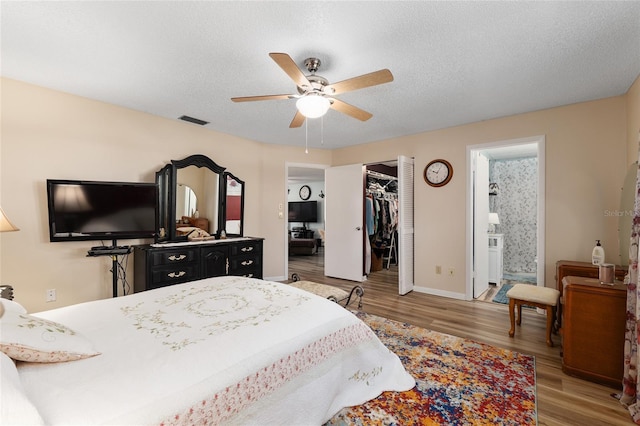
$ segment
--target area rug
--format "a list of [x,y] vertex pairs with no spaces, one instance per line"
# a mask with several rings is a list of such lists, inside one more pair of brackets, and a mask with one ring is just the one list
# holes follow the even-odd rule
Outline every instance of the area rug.
[[502,278],[504,280],[530,284],[537,284],[537,278],[535,275],[524,273],[514,273],[504,272]]
[[399,356],[408,372],[416,379],[416,387],[406,392],[385,392],[377,398],[358,406],[345,408],[335,415],[326,425],[493,425],[535,425],[537,421],[535,361],[534,357],[476,342],[359,312],[355,313],[374,330],[383,343]]
[[513,286],[513,284],[503,284],[498,291],[492,300],[492,302],[504,304],[508,304],[509,303],[509,299],[506,295],[506,294]]

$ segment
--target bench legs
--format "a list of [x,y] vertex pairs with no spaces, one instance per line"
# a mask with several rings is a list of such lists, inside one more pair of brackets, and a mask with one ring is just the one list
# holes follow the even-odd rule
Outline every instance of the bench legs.
[[[522,319],[522,305],[532,306],[546,310],[546,342],[549,347],[553,347],[554,345],[551,336],[555,319],[555,306],[547,305],[510,298],[509,303],[509,309],[510,325],[509,336],[514,338],[516,324],[520,327]],[[517,310],[517,319],[516,316],[516,308]]]
[[[509,308],[510,326],[509,335],[510,337],[514,337],[515,333],[515,309],[516,303],[515,299],[510,299],[509,302]],[[520,320],[519,323],[520,325]]]

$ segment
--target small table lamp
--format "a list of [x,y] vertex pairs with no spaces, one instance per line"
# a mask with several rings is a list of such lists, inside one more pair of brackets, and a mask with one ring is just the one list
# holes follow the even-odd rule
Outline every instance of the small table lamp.
[[491,233],[495,233],[496,229],[495,225],[499,225],[500,223],[499,218],[497,213],[492,213],[490,212],[488,216],[488,225],[489,223],[488,232]]
[[[5,214],[0,206],[0,232],[5,232],[18,231],[19,229],[14,225],[10,221]],[[11,300],[13,299],[13,290],[12,286],[8,285],[0,285],[0,297]]]

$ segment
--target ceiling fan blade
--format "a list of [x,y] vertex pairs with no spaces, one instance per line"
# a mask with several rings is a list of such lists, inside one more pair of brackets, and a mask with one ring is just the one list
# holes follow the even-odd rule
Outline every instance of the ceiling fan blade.
[[291,128],[295,128],[300,127],[304,123],[305,117],[300,111],[296,111],[296,114],[291,122],[289,127]]
[[265,95],[263,96],[257,96],[241,97],[237,97],[232,98],[230,99],[234,102],[241,102],[256,101],[271,100],[288,99],[293,95]]
[[269,53],[269,55],[285,72],[299,87],[311,87],[311,84],[304,74],[289,55],[285,53]]
[[[325,93],[328,93],[332,95],[343,93],[386,83],[393,81],[393,74],[387,69],[384,69],[377,71],[335,83],[327,86],[328,92],[325,88]],[[334,92],[330,92],[332,88]]]
[[332,99],[331,108],[345,114],[362,121],[366,121],[372,117],[372,114],[368,112],[354,106],[346,103],[337,99]]

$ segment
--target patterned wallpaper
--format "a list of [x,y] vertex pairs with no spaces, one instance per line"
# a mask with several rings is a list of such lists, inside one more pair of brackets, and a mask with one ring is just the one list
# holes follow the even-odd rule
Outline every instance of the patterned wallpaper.
[[504,242],[503,263],[505,272],[521,272],[536,273],[537,233],[537,174],[538,162],[537,157],[511,160],[491,160],[489,164],[489,181],[498,183],[499,188],[498,195],[489,196],[489,203],[490,211],[498,213],[500,223],[497,227],[497,232],[504,234]]

